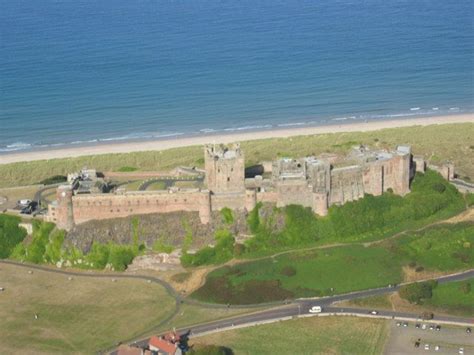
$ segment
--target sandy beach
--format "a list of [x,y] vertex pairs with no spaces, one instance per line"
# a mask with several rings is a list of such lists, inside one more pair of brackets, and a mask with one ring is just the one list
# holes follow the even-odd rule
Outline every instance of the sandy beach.
[[474,124],[474,114],[461,114],[457,115],[416,118],[408,118],[393,120],[335,124],[318,126],[288,127],[289,128],[260,131],[234,132],[227,134],[203,135],[192,137],[180,137],[169,139],[147,141],[104,144],[56,149],[15,153],[0,155],[0,164],[3,164],[26,161],[42,160],[114,153],[121,153],[156,150],[164,150],[172,148],[197,145],[202,145],[208,143],[228,143],[238,141],[245,141],[270,138],[284,138],[297,136],[330,133],[365,131],[372,131],[389,128],[416,126],[424,126],[436,124],[463,123],[469,122]]

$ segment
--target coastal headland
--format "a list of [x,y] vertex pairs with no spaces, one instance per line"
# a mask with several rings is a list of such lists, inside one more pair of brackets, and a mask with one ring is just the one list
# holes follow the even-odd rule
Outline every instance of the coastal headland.
[[381,129],[403,127],[436,125],[458,123],[474,123],[474,113],[456,115],[413,118],[402,118],[394,120],[373,121],[352,123],[345,123],[317,126],[300,126],[258,131],[252,131],[212,134],[189,137],[181,137],[159,140],[126,142],[105,144],[98,144],[87,146],[69,146],[58,149],[43,150],[23,152],[0,155],[0,164],[6,164],[19,162],[65,158],[116,153],[125,153],[145,151],[159,151],[172,148],[202,145],[210,142],[226,144],[237,141],[247,141],[271,138],[286,138],[290,137],[331,133],[356,132],[376,131]]

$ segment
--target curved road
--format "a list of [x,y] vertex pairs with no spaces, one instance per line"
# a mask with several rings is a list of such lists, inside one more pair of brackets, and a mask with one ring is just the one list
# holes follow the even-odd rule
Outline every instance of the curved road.
[[[261,307],[267,305],[274,305],[274,308],[267,310],[193,326],[192,334],[197,335],[235,327],[249,326],[261,322],[267,322],[309,314],[309,309],[314,306],[321,306],[323,310],[322,314],[343,314],[373,316],[368,314],[370,310],[355,308],[345,308],[329,306],[335,302],[352,300],[371,296],[387,294],[398,290],[403,284],[394,286],[360,291],[340,295],[317,298],[296,299],[288,304],[283,304],[279,302],[264,304],[233,306],[231,308],[238,308]],[[132,275],[126,274],[81,272],[62,270],[36,265],[22,263],[9,260],[0,260],[0,263],[14,265],[54,273],[81,277],[110,278],[129,278],[150,281],[159,284],[165,288],[169,295],[175,299],[176,303],[174,311],[164,320],[145,333],[148,333],[168,323],[179,312],[180,304],[188,303],[210,308],[227,308],[227,305],[209,304],[182,298],[170,284],[156,277],[141,275]],[[434,278],[440,283],[466,280],[474,277],[474,269],[466,271]],[[474,325],[474,319],[451,316],[435,316],[432,322],[441,322],[470,325]],[[414,320],[419,320],[419,315],[385,310],[380,312],[374,317],[391,318],[398,318]],[[147,346],[148,338],[133,342],[139,346]],[[184,331],[189,328],[184,328],[179,331]]]

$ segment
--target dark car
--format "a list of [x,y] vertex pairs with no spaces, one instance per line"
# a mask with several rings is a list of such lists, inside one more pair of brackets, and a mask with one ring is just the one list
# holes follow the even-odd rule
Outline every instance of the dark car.
[[31,214],[36,211],[37,207],[38,207],[38,203],[35,201],[31,201],[28,205],[22,208],[20,212],[22,214]]
[[435,331],[440,331],[441,330],[441,326],[439,325],[437,325],[435,329],[437,330]]
[[466,328],[466,333],[471,333],[472,332],[471,328],[467,327],[469,328]]

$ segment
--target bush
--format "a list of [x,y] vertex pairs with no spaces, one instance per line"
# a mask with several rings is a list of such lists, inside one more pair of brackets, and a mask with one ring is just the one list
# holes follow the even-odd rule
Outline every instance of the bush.
[[101,269],[105,268],[109,261],[110,249],[108,245],[103,244],[94,242],[89,252],[86,256],[86,260],[90,265],[90,266],[94,268]]
[[286,276],[291,277],[295,275],[296,275],[296,269],[294,267],[290,266],[286,266],[281,269],[280,274]]
[[169,244],[167,244],[160,239],[157,239],[153,244],[152,250],[156,251],[170,254],[174,249],[174,246]]
[[61,175],[54,175],[54,176],[47,178],[39,182],[39,184],[47,185],[51,185],[59,183],[66,182],[67,180],[67,176]]
[[258,202],[260,203],[257,203],[253,210],[249,213],[247,220],[248,226],[252,233],[257,233],[259,228],[260,223],[259,216],[259,211],[262,206],[262,202]]
[[112,266],[115,271],[124,271],[138,253],[133,247],[123,245],[119,245],[109,244],[109,254],[108,263]]
[[234,221],[233,213],[231,209],[226,207],[220,211],[224,223],[227,224],[232,224]]
[[26,247],[25,260],[34,263],[41,263],[46,261],[45,255],[46,251],[46,248],[49,243],[49,238],[50,234],[55,227],[54,223],[40,222],[35,220],[32,222],[33,226],[33,231],[32,240],[28,246]]
[[186,267],[193,266],[197,266],[213,264],[221,264],[233,258],[234,245],[235,239],[229,231],[225,230],[218,230],[215,235],[216,244],[214,248],[208,246],[201,249],[194,254],[184,253],[181,259],[182,265]]
[[19,223],[21,223],[21,219],[19,217],[6,215],[7,214],[0,214],[0,259],[7,258],[11,255],[12,252],[18,244],[22,243],[27,234],[24,228],[19,227]]
[[421,304],[424,300],[432,298],[432,293],[433,289],[437,287],[437,282],[431,279],[430,281],[414,283],[402,286],[398,291],[401,298],[408,300],[410,303]]

